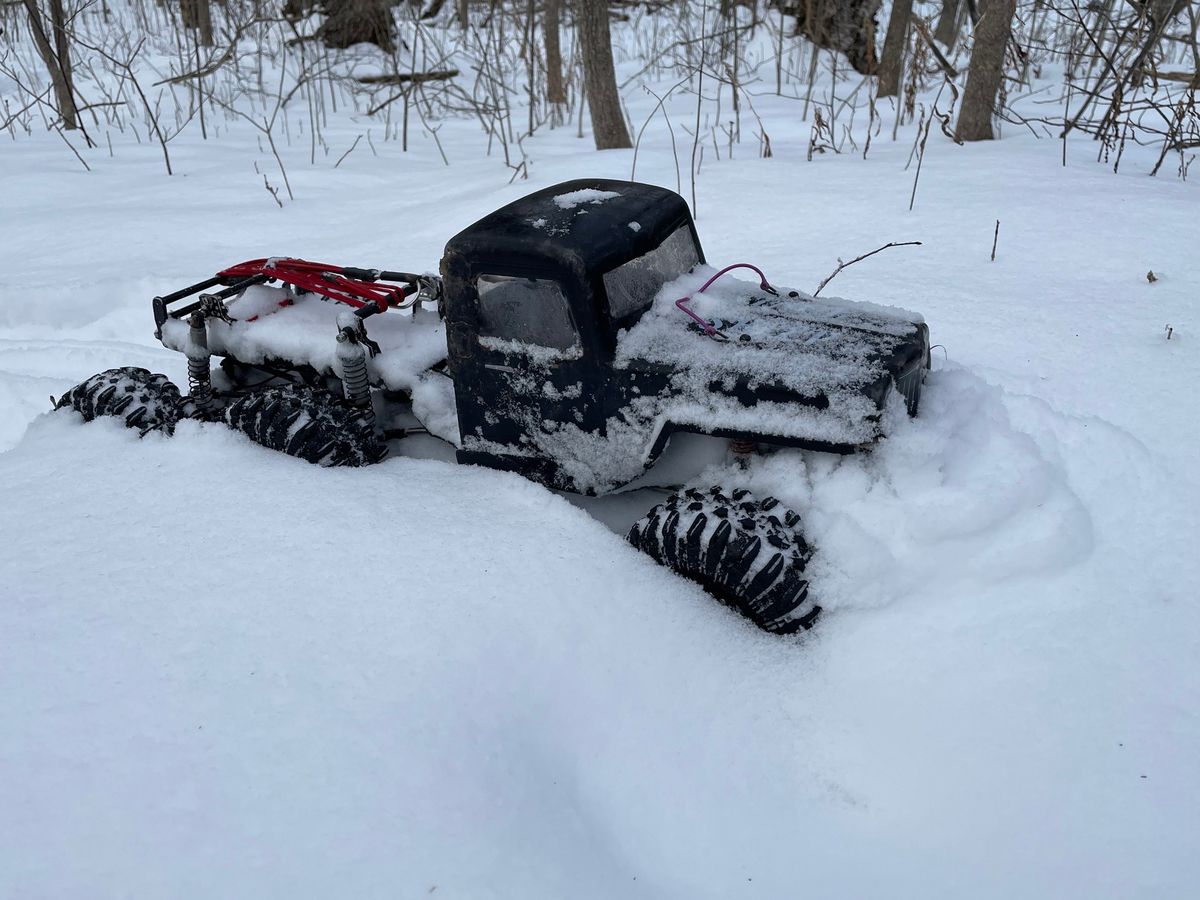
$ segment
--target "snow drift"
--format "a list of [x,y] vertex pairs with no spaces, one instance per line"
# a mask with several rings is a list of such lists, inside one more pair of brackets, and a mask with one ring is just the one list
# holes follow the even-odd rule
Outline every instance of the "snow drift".
[[831,608],[816,632],[795,641],[764,635],[644,558],[568,502],[514,476],[398,457],[370,470],[323,470],[268,452],[219,427],[183,422],[174,438],[138,437],[111,421],[82,425],[66,411],[37,420],[22,445],[2,457],[0,567],[10,573],[0,624],[6,639],[0,707],[0,835],[6,891],[64,896],[301,896],[426,894],[482,896],[910,896],[938,893],[1004,897],[1025,891],[1151,897],[1188,865],[1189,832],[1157,824],[1188,821],[1197,778],[1179,754],[1196,737],[1194,720],[1173,719],[1162,685],[1190,683],[1183,655],[1145,656],[1144,646],[1180,639],[1192,618],[1151,570],[1137,598],[1106,589],[1130,559],[1095,558],[1094,544],[1122,533],[1135,559],[1166,551],[1137,540],[1143,524],[1104,496],[1102,471],[1118,464],[1147,490],[1162,490],[1146,450],[1117,433],[1092,443],[1087,423],[1002,394],[960,367],[933,372],[922,419],[904,419],[875,456],[843,459],[784,452],[745,472],[709,471],[796,503],[821,539],[815,585]]

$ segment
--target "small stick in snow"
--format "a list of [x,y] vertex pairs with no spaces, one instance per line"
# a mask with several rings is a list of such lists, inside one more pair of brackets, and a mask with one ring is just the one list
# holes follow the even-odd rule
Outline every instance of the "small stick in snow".
[[278,195],[278,189],[272,186],[269,182],[265,173],[263,173],[264,186],[277,204],[280,209],[282,209],[283,205]]
[[343,160],[350,155],[357,146],[363,135],[360,133],[353,143],[350,148],[341,155],[335,164],[334,169],[338,168]]
[[919,246],[923,243],[919,241],[909,241],[907,242],[891,242],[870,252],[857,257],[848,262],[844,262],[839,258],[837,268],[818,285],[812,296],[816,297],[827,284],[845,268],[872,256],[889,248],[907,246]]
[[998,234],[1000,225],[1000,221],[997,219],[995,224],[995,228],[992,248],[991,253],[991,261],[994,262],[996,257],[996,251],[998,239]]
[[62,140],[88,172],[91,171],[90,167],[84,159],[66,137],[61,128],[56,125],[52,125],[53,129],[57,132]]
[[1167,324],[1165,329],[1166,333],[1166,339],[1169,341],[1171,338],[1173,333],[1173,329],[1171,325]]

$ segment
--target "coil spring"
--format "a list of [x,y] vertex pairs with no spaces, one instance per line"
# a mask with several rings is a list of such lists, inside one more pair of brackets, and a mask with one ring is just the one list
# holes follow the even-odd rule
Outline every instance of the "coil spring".
[[214,400],[211,383],[211,373],[208,359],[194,359],[189,357],[187,363],[189,391],[192,400],[198,412],[206,413],[212,410]]
[[214,403],[211,382],[210,359],[208,352],[207,332],[203,313],[198,312],[193,314],[189,322],[190,328],[189,341],[190,345],[187,351],[187,369],[190,396],[197,412],[202,415],[211,413]]
[[366,354],[360,345],[354,344],[353,348],[355,352],[345,352],[341,355],[343,388],[347,400],[356,406],[370,408],[370,386],[366,363]]

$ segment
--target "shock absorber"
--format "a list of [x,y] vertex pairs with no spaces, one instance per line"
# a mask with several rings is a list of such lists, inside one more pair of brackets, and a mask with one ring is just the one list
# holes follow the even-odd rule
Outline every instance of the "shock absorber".
[[366,362],[366,350],[360,341],[357,328],[351,324],[340,328],[337,338],[336,355],[339,363],[345,396],[347,401],[371,414],[372,410],[370,392],[370,384]]
[[215,404],[211,382],[210,357],[205,319],[203,312],[195,311],[189,318],[189,337],[186,350],[189,392],[197,414],[203,418],[211,414]]

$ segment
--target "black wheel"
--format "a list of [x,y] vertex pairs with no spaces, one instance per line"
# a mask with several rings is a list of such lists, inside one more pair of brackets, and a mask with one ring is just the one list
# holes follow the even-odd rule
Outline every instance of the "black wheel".
[[671,496],[634,525],[627,536],[632,545],[678,573],[700,584],[712,595],[770,633],[787,634],[812,627],[821,609],[809,596],[805,567],[812,551],[799,531],[800,517],[771,497],[758,501],[748,491],[739,489],[727,494],[715,486],[708,491],[688,490]]
[[129,428],[137,428],[142,436],[154,429],[171,434],[181,414],[181,396],[178,388],[164,376],[139,367],[123,367],[105,371],[92,376],[60,397],[55,406],[56,409],[71,408],[89,422],[101,416],[121,417]]
[[372,419],[368,413],[349,405],[328,392],[305,385],[291,384],[256,390],[230,403],[224,410],[225,421],[231,427],[244,433],[257,443],[322,466],[362,466],[378,462],[386,456],[387,448],[375,433]]

